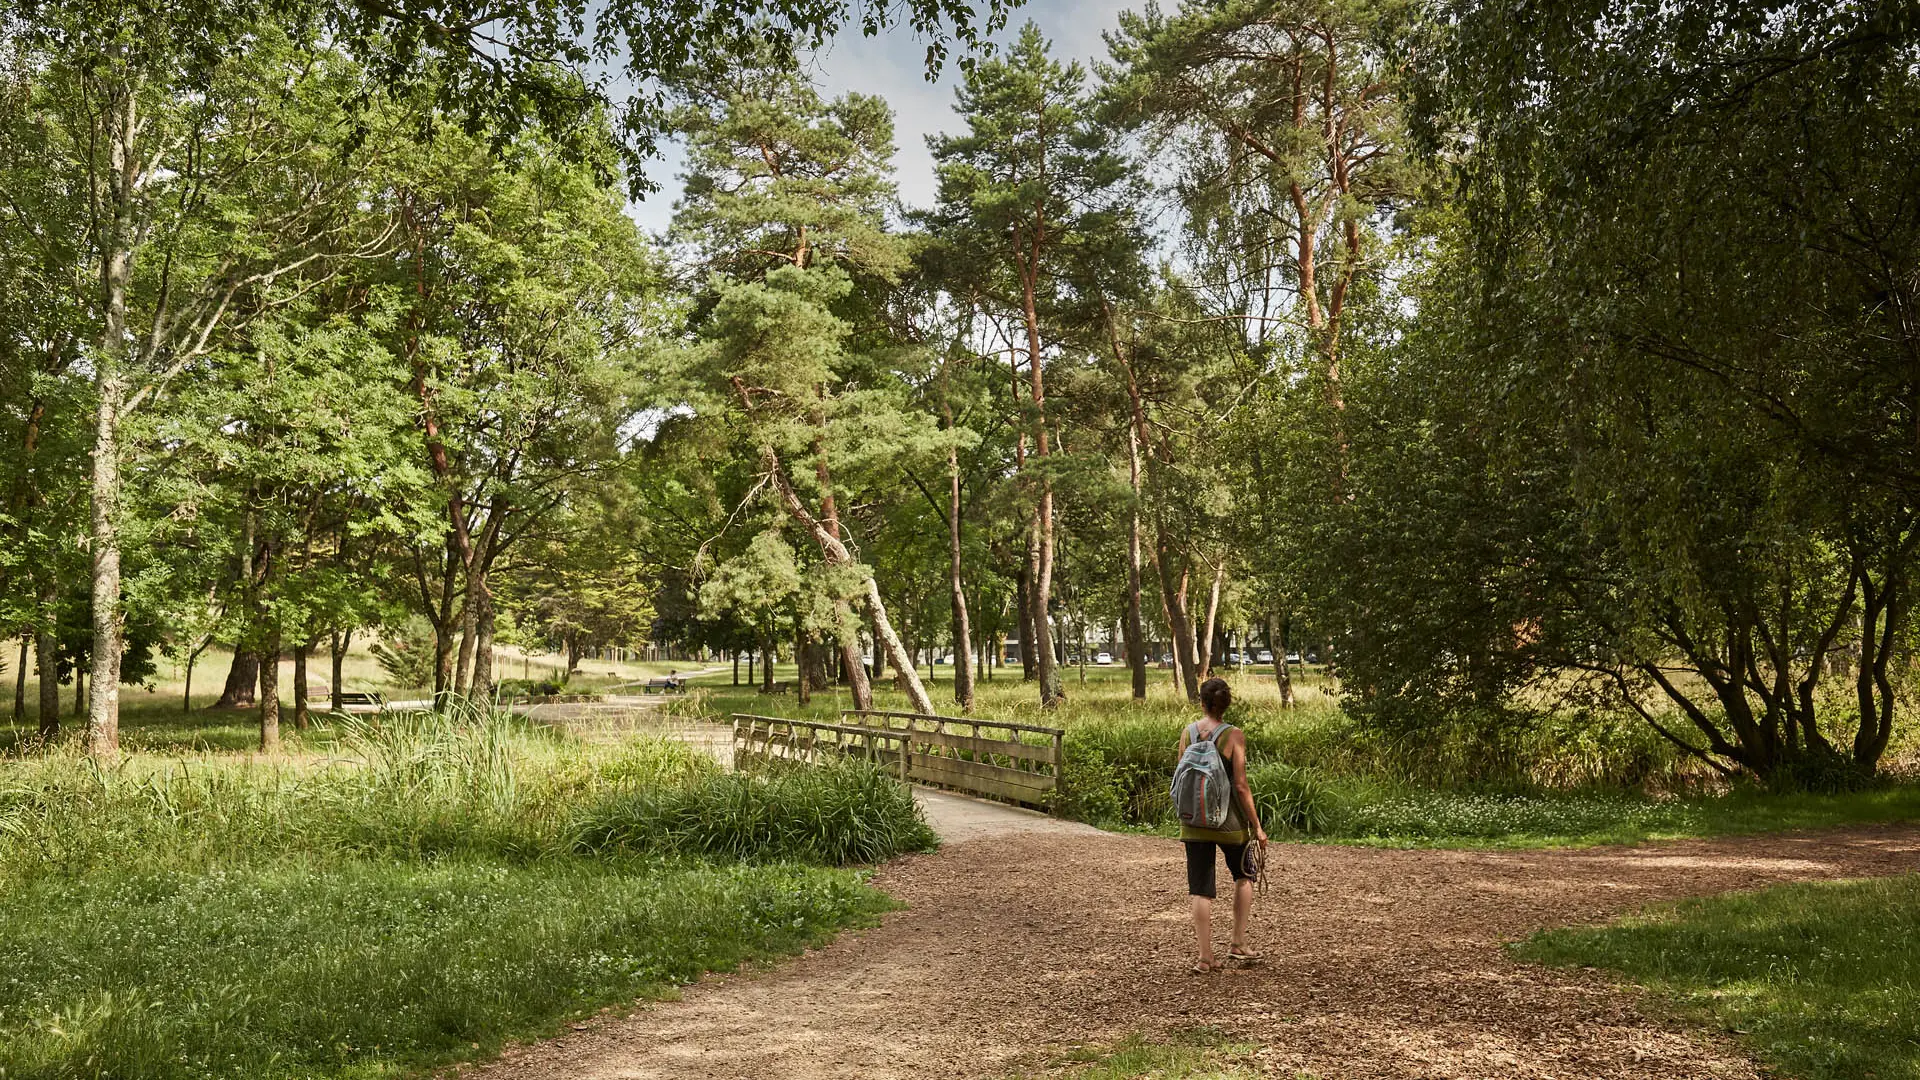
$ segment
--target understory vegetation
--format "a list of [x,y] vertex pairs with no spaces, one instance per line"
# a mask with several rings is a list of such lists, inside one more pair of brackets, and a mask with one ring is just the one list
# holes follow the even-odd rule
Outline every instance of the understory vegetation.
[[12,1078],[391,1076],[496,1049],[504,1039],[547,1034],[562,1020],[642,997],[660,997],[702,973],[795,951],[891,906],[849,863],[881,859],[933,843],[909,796],[871,767],[851,762],[798,775],[727,775],[698,751],[654,738],[595,748],[519,721],[472,711],[448,716],[401,714],[338,723],[324,753],[266,765],[216,757],[129,758],[113,769],[67,753],[12,761],[0,776],[0,901],[8,912],[8,948],[0,958],[0,1075]]
[[1686,901],[1609,927],[1549,930],[1515,947],[1517,956],[1545,964],[1603,966],[1656,993],[1694,1018],[1734,1033],[1780,1073],[1805,1080],[1912,1080],[1920,1072],[1920,876],[1783,886],[1759,892]]
[[[1329,681],[1318,671],[1294,676],[1297,705],[1280,708],[1269,673],[1251,672],[1229,676],[1238,698],[1228,718],[1247,732],[1253,788],[1266,826],[1275,837],[1384,845],[1506,847],[1639,842],[1654,839],[1758,832],[1920,818],[1920,788],[1896,780],[1840,793],[1777,792],[1749,783],[1732,783],[1687,757],[1635,718],[1556,713],[1533,717],[1494,713],[1395,730],[1344,712]],[[1164,830],[1174,827],[1167,789],[1181,728],[1198,714],[1172,686],[1156,685],[1144,701],[1129,698],[1125,670],[1093,668],[1060,705],[1045,713],[1032,703],[1017,673],[976,686],[976,717],[1063,727],[1066,764],[1052,812],[1107,827]],[[827,719],[851,704],[840,694],[820,693],[806,706],[739,687],[704,687],[681,709],[717,720],[734,711]],[[907,708],[895,691],[876,687],[880,708]],[[1903,743],[1890,752],[1889,773],[1897,776],[1909,751]]]

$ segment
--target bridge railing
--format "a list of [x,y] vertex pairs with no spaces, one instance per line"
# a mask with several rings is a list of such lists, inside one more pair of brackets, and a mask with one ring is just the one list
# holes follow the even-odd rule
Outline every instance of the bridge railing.
[[820,761],[830,756],[852,756],[876,761],[897,772],[901,779],[1027,805],[1043,806],[1060,782],[1063,730],[1033,725],[902,712],[845,710],[838,723],[734,713],[735,766],[744,767],[768,760]]

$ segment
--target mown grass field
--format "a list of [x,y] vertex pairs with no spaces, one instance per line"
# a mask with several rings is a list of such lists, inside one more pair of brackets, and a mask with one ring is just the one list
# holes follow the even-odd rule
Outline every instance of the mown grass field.
[[1686,901],[1607,927],[1552,930],[1516,945],[1519,958],[1549,964],[1598,966],[1620,974],[1695,1021],[1732,1032],[1781,1075],[1807,1080],[1912,1080],[1920,1075],[1920,877],[1910,875],[1892,879],[1783,886],[1757,892]]
[[642,739],[591,747],[523,722],[474,713],[443,718],[400,714],[328,727],[324,750],[264,762],[226,754],[135,754],[107,769],[66,752],[9,761],[0,770],[0,904],[7,912],[7,948],[0,951],[0,1076],[12,1078],[393,1077],[493,1051],[505,1040],[546,1035],[574,1016],[662,995],[706,972],[778,957],[870,920],[891,903],[867,884],[859,865],[934,842],[907,792],[871,768],[857,766],[765,776],[728,775],[680,744]]

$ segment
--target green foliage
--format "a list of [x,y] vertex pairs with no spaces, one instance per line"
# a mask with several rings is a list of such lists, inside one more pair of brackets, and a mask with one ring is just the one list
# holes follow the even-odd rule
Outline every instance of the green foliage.
[[432,628],[424,619],[414,617],[380,628],[380,639],[369,646],[370,651],[394,686],[405,688],[431,687],[434,680],[434,640]]
[[1268,762],[1249,770],[1248,779],[1263,826],[1272,834],[1288,833],[1306,836],[1332,835],[1343,821],[1343,811],[1332,786],[1320,775],[1309,769],[1292,767],[1280,762]]
[[796,859],[833,865],[875,862],[906,852],[931,849],[936,840],[909,791],[874,763],[849,761],[822,766],[720,775],[692,785],[664,785],[616,794],[587,809],[574,826],[578,846],[586,851],[687,852],[731,859]]
[[1779,1074],[1809,1080],[1920,1078],[1920,901],[1920,878],[1909,875],[1881,880],[1777,886],[1760,892],[1686,901],[1607,927],[1545,931],[1514,947],[1516,955],[1535,962],[1607,968],[1659,995],[1687,1015],[1739,1033],[1742,1042]]

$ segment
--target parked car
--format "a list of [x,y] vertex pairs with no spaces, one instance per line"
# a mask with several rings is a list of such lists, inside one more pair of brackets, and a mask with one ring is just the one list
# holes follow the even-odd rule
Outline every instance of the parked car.
[[1299,653],[1295,652],[1286,653],[1285,661],[1290,664],[1296,664],[1301,663],[1301,657]]
[[1101,652],[1095,655],[1094,662],[1099,665],[1110,665],[1114,663],[1114,659],[1111,653],[1105,652]]
[[1257,652],[1256,657],[1256,662],[1261,663],[1271,663],[1273,660],[1273,654],[1270,650],[1262,649]]

